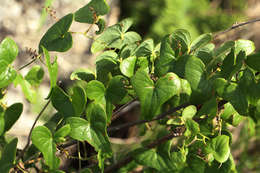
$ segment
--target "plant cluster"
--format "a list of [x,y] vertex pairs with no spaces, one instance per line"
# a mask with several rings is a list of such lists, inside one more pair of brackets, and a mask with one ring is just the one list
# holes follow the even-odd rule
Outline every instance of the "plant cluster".
[[[152,39],[143,40],[138,33],[129,30],[132,24],[132,19],[125,19],[115,25],[105,28],[105,21],[100,17],[108,13],[109,8],[105,0],[93,0],[74,13],[67,14],[50,27],[39,42],[38,53],[34,52],[32,61],[25,66],[37,60],[41,60],[48,71],[50,82],[50,91],[46,98],[47,102],[35,121],[35,124],[50,102],[57,112],[44,125],[35,127],[34,123],[28,138],[28,142],[23,150],[17,150],[17,137],[7,141],[5,135],[21,115],[23,110],[23,103],[5,105],[2,99],[0,104],[0,132],[1,138],[0,145],[1,149],[0,172],[6,172],[19,170],[25,172],[32,168],[48,172],[64,172],[59,170],[60,162],[59,153],[64,153],[69,160],[70,155],[66,154],[67,147],[73,144],[85,141],[95,149],[96,155],[78,155],[79,164],[82,160],[92,160],[92,164],[77,170],[81,172],[129,172],[142,164],[144,172],[179,172],[184,173],[221,172],[225,173],[236,172],[236,167],[231,153],[232,135],[228,126],[237,126],[242,120],[247,119],[252,129],[257,122],[260,114],[260,84],[259,80],[260,62],[260,53],[254,53],[254,43],[248,40],[228,41],[216,49],[212,42],[212,34],[204,34],[193,40],[188,31],[181,29],[176,30],[171,34],[166,35],[159,44],[155,45]],[[81,81],[85,85],[73,85],[71,94],[66,93],[57,83],[58,70],[57,57],[51,61],[49,51],[66,52],[72,47],[73,41],[72,34],[78,33],[94,40],[91,49],[92,53],[100,53],[96,59],[96,71],[92,72],[88,69],[76,69],[71,75],[71,80]],[[0,43],[0,77],[1,99],[3,98],[9,85],[20,85],[26,98],[33,103],[36,98],[36,92],[35,88],[39,86],[44,76],[44,67],[34,65],[24,77],[20,72],[24,67],[17,70],[12,64],[18,54],[18,47],[12,39],[6,38]],[[136,125],[140,128],[140,135],[146,135],[152,131],[153,135],[140,143],[137,148],[125,154],[116,155],[112,149],[108,133]],[[117,113],[137,99],[140,103],[141,113],[138,121],[111,127],[111,123],[115,118]],[[88,23],[91,27],[96,24],[99,28],[94,37],[88,35],[89,28],[83,33],[69,31],[72,22]],[[173,138],[178,138],[177,142],[173,146]]]

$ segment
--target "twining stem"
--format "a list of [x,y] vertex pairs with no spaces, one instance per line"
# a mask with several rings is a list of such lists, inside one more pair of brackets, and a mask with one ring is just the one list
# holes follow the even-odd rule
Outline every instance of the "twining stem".
[[28,148],[29,147],[32,133],[32,131],[34,128],[37,122],[43,113],[45,111],[51,100],[48,100],[48,101],[44,106],[36,118],[33,124],[31,129],[30,130],[28,138],[27,143],[19,155],[18,154],[17,161],[19,161],[21,159]]
[[39,56],[35,57],[29,62],[18,69],[18,71],[22,70],[23,69],[31,64],[41,57],[41,55],[37,55]]

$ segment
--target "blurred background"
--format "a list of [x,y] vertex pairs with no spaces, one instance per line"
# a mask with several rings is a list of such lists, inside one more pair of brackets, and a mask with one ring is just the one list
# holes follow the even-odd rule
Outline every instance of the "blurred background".
[[[140,34],[144,39],[153,38],[157,44],[163,36],[174,31],[175,29],[182,28],[189,30],[193,38],[203,33],[211,32],[216,33],[230,27],[234,24],[256,18],[260,18],[260,0],[106,0],[111,8],[110,13],[105,17],[108,26],[115,24],[119,20],[129,17],[133,18],[135,23],[132,29]],[[15,66],[18,68],[30,61],[29,49],[37,49],[40,39],[50,26],[67,13],[73,12],[89,2],[89,0],[1,0],[0,5],[0,42],[7,36],[15,40],[19,47],[19,54]],[[250,122],[245,122],[233,129],[233,155],[237,164],[239,172],[260,172],[260,135],[259,128],[256,124],[256,130],[249,128]],[[74,42],[73,47],[70,51],[63,54],[57,54],[59,67],[59,79],[66,88],[70,83],[69,77],[72,71],[80,67],[94,69],[95,60],[95,56],[90,53],[91,40],[76,34],[73,36]],[[33,104],[26,104],[25,108],[21,117],[13,130],[8,134],[19,136],[19,148],[23,147],[25,141],[35,117],[44,104],[44,99],[47,95],[49,90],[48,75],[44,75],[46,79],[43,85],[38,90],[39,99]],[[255,42],[256,50],[260,50],[260,21],[237,29],[219,36],[214,41],[217,45],[229,40],[235,40],[239,38],[245,39],[249,39]],[[26,102],[20,88],[10,87],[4,103],[8,105],[17,102]],[[72,25],[71,31],[85,31],[88,26],[84,24],[77,23]],[[39,123],[42,123],[55,112],[50,106]],[[123,140],[133,136],[134,131],[128,130]],[[98,29],[94,27],[90,33],[91,36]],[[29,69],[24,69],[21,73],[26,73]],[[116,138],[121,138],[119,134]]]

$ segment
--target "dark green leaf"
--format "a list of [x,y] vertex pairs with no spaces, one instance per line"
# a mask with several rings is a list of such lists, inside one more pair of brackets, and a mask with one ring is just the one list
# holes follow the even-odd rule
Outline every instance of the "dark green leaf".
[[59,159],[55,154],[56,152],[56,146],[53,140],[52,134],[48,128],[44,126],[39,126],[35,128],[34,128],[32,132],[31,139],[33,144],[42,152],[46,165],[47,165],[51,168],[49,169],[57,169],[59,165],[60,160]]
[[197,135],[200,131],[199,124],[193,120],[191,119],[186,119],[185,124],[185,125],[187,129],[186,132],[188,130],[189,131],[191,136],[193,136]]
[[225,79],[221,78],[217,78],[214,83],[215,88],[218,95],[228,101],[229,101],[239,114],[243,115],[247,115],[248,107],[248,101],[246,98],[246,96],[242,90],[241,90],[237,84],[233,83],[228,83]]
[[6,70],[6,69],[15,59],[18,54],[18,48],[16,44],[11,38],[7,37],[1,42],[0,47],[0,74],[5,72]]
[[163,77],[159,78],[155,84],[154,83],[150,78],[147,73],[141,70],[138,70],[134,76],[132,77],[131,82],[136,93],[141,103],[141,114],[142,118],[147,120],[152,118],[157,114],[159,109],[163,103],[164,103],[168,100],[173,96],[179,94],[181,89],[181,82],[179,78],[176,74],[172,73],[167,74]]
[[63,114],[63,116],[67,117],[71,116],[75,116],[75,112],[73,104],[70,97],[59,87],[57,86],[55,86],[52,91],[51,96],[51,101],[54,108],[59,112]]
[[200,48],[208,44],[212,39],[212,34],[204,34],[202,35],[201,35],[198,37],[193,41],[192,42],[190,46],[190,52],[192,52],[199,49]]
[[217,114],[218,106],[216,100],[215,96],[214,98],[213,96],[211,99],[205,102],[199,110],[197,116],[199,117],[204,115],[208,115],[210,118],[214,118]]
[[33,86],[38,86],[42,81],[44,75],[44,71],[43,68],[37,65],[36,65],[34,66],[33,66],[27,74],[26,73],[25,80],[26,80]]
[[109,11],[109,7],[106,2],[106,0],[91,0],[89,3],[75,12],[75,21],[83,23],[91,23],[89,24],[95,23],[99,15],[104,15],[108,13]]
[[0,172],[3,173],[9,173],[10,170],[14,165],[15,158],[16,154],[16,150],[18,139],[16,138],[15,137],[12,141],[5,145],[5,146],[1,154],[2,154],[2,156],[0,162]]
[[104,99],[106,90],[103,84],[100,82],[96,80],[92,80],[94,81],[90,81],[87,85],[86,90],[86,94],[89,99],[98,101],[98,102],[103,100]]
[[114,77],[113,77],[108,84],[108,86],[106,92],[106,98],[114,104],[118,104],[127,94],[127,92],[125,88],[124,87],[124,81],[126,80],[123,76],[119,75]]
[[137,58],[135,56],[131,56],[123,60],[120,64],[120,69],[123,75],[124,75],[128,77],[132,77],[134,73],[136,61]]
[[43,53],[42,46],[46,48],[49,52],[50,51],[64,52],[68,50],[72,47],[72,36],[70,32],[68,32],[69,29],[72,23],[74,15],[70,13],[62,18],[57,22],[50,28],[48,30],[45,34],[40,41],[39,46],[39,53]]
[[256,53],[248,56],[247,57],[246,61],[245,61],[248,66],[257,71],[260,71],[260,53]]
[[[191,41],[191,37],[189,32],[186,30],[182,29],[178,29],[176,30],[175,30],[171,36],[172,36],[173,40],[173,44],[175,44],[174,46],[176,50],[175,53],[175,55],[179,55],[181,53],[181,54],[185,54],[189,49]],[[177,49],[179,49],[179,46],[181,51],[181,52],[178,52]]]
[[171,67],[173,62],[176,60],[175,53],[172,46],[173,42],[173,41],[170,36],[171,35],[168,35],[164,37],[161,43],[160,50],[160,56],[156,59],[155,64],[155,71],[158,76],[162,76],[168,72],[170,72],[169,71]]
[[1,137],[4,132],[5,130],[5,122],[4,113],[5,113],[3,108],[0,104],[0,135]]
[[5,111],[4,117],[5,123],[5,131],[8,131],[14,124],[19,118],[23,110],[23,105],[20,103],[16,103],[8,107]]
[[87,82],[88,82],[95,79],[95,75],[91,70],[85,69],[80,69],[76,70],[71,74],[70,79],[73,80],[83,80]]
[[73,94],[71,96],[72,102],[73,108],[74,106],[75,116],[80,116],[83,112],[84,111],[87,100],[87,96],[86,95],[85,90],[78,86],[74,86],[76,87],[73,87]]
[[154,49],[154,43],[152,39],[148,39],[144,41],[137,47],[138,48],[134,51],[134,55],[137,57],[149,57],[152,53]]

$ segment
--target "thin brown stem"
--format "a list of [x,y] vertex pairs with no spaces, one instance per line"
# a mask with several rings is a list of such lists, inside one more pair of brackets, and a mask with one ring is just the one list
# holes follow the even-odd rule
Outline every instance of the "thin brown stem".
[[181,105],[171,109],[168,111],[157,116],[157,117],[150,120],[139,120],[137,121],[124,124],[113,127],[110,127],[106,130],[109,132],[119,130],[123,128],[126,128],[131,127],[137,125],[146,123],[158,120],[165,118],[166,116],[175,112],[190,105],[191,104],[186,103],[186,104]]
[[254,19],[252,20],[251,20],[237,24],[236,24],[229,28],[223,31],[219,32],[214,35],[214,39],[215,38],[232,30],[248,24],[253,24],[251,23],[259,22],[260,20],[260,19]]
[[136,101],[136,99],[135,99],[131,101],[122,106],[115,111],[112,116],[111,121],[113,121],[118,118],[122,115],[121,111],[125,108],[127,107]]
[[21,159],[28,148],[30,144],[31,139],[31,135],[34,128],[37,122],[43,113],[46,109],[50,102],[50,100],[48,100],[48,101],[44,106],[36,118],[33,124],[31,129],[30,130],[28,137],[27,143],[19,155],[18,154],[17,160],[19,161]]

